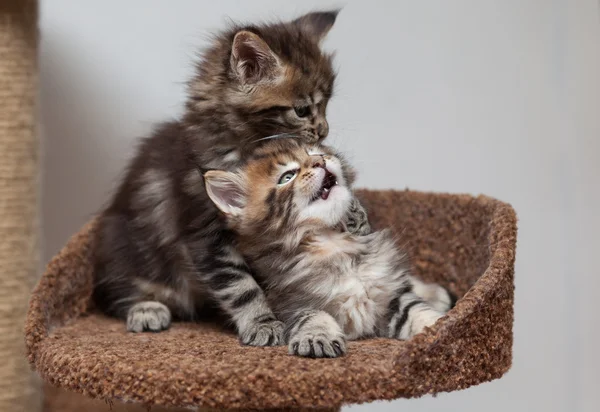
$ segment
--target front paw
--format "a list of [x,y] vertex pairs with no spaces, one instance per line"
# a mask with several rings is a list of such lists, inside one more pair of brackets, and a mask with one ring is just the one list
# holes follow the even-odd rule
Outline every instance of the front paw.
[[348,232],[354,235],[360,236],[364,236],[372,233],[372,229],[368,221],[366,220],[362,222],[357,223],[350,220],[349,224],[345,225]]
[[357,199],[354,199],[352,203],[349,211],[346,217],[344,224],[346,230],[351,234],[361,236],[370,234],[372,231],[370,224],[369,224],[367,212]]
[[304,357],[319,358],[333,358],[343,356],[346,352],[346,344],[344,336],[339,333],[328,333],[327,331],[309,332],[310,331],[303,332],[301,331],[292,337],[289,343],[288,350],[290,354]]
[[244,331],[240,333],[240,339],[242,344],[250,346],[276,346],[284,344],[283,332],[284,330],[284,324],[280,321],[274,319],[270,319],[265,321],[257,321],[248,327],[244,329]]
[[134,305],[129,309],[127,317],[127,329],[128,331],[137,333],[146,331],[155,332],[159,332],[168,328],[171,322],[171,313],[167,306],[157,301],[144,301]]

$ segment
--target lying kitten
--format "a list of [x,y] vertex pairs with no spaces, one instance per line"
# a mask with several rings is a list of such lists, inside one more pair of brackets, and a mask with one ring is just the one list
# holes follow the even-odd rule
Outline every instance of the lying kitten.
[[[126,319],[128,331],[160,331],[168,327],[173,316],[192,320],[207,307],[217,306],[234,324],[244,345],[276,345],[282,341],[283,324],[276,319],[265,298],[242,258],[233,246],[233,237],[205,193],[200,169],[233,169],[242,164],[251,142],[274,134],[289,133],[311,141],[323,140],[328,134],[326,108],[333,91],[334,74],[330,56],[320,51],[319,44],[335,21],[336,12],[309,13],[293,22],[258,26],[235,27],[217,36],[198,67],[197,74],[189,84],[189,98],[183,119],[160,126],[153,135],[143,141],[112,201],[100,216],[96,250],[94,299],[98,307],[108,314]],[[353,216],[347,220],[348,231],[364,232],[370,229],[359,204]]]
[[215,204],[223,213],[236,234],[237,248],[257,271],[257,276],[277,317],[285,322],[285,337],[290,353],[302,356],[321,357],[337,357],[346,352],[345,340],[373,336],[408,339],[434,323],[452,306],[452,297],[443,287],[433,284],[428,285],[409,275],[406,255],[397,248],[390,231],[386,230],[360,237],[340,230],[340,225],[352,203],[351,185],[354,173],[343,159],[324,146],[307,144],[289,139],[278,139],[261,146],[240,172],[210,171],[205,174],[207,193]]

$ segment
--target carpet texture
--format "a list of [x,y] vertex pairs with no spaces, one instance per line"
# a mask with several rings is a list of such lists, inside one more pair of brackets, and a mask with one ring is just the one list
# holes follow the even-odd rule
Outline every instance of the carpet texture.
[[[90,398],[75,392],[53,387],[47,383],[44,389],[44,395],[43,412],[144,412],[148,412],[149,406],[136,403],[125,403],[118,400],[107,401],[103,400]],[[154,405],[150,407],[150,412],[189,412],[193,411],[198,412],[223,412],[223,409],[203,408],[189,408],[163,407]],[[303,411],[322,412],[337,412],[340,408],[330,409],[321,409],[317,410],[310,408]],[[302,412],[302,409],[281,409],[277,408],[275,412]],[[227,412],[243,412],[239,408]]]
[[37,18],[37,2],[33,0],[22,0],[18,1],[0,0],[0,411],[15,412],[39,410],[41,400],[34,377],[24,356],[23,329],[30,294],[39,276],[37,219],[38,197],[38,151],[35,122],[37,83],[37,47],[38,41]]
[[160,406],[265,409],[271,408],[336,407],[345,404],[418,396],[461,389],[500,377],[510,368],[512,356],[513,282],[516,241],[516,215],[509,205],[484,196],[431,194],[407,191],[362,191],[358,192],[376,228],[392,227],[399,236],[400,244],[410,252],[414,272],[425,280],[440,282],[461,298],[455,307],[430,329],[408,341],[373,339],[349,343],[348,356],[336,359],[304,359],[287,355],[286,347],[266,348],[241,347],[234,335],[209,324],[176,323],[167,332],[156,334],[128,334],[122,322],[96,314],[91,306],[93,233],[96,228],[94,220],[84,227],[49,264],[32,297],[26,325],[26,341],[29,361],[44,379],[52,385],[104,400],[114,399]]

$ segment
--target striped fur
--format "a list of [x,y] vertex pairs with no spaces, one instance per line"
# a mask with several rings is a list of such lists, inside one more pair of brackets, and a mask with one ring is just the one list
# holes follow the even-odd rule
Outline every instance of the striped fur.
[[283,342],[283,324],[275,318],[264,293],[244,259],[234,248],[234,237],[206,195],[201,170],[214,168],[232,170],[244,163],[256,140],[276,134],[289,134],[308,141],[320,141],[328,135],[326,108],[332,95],[335,76],[331,57],[320,49],[319,44],[335,21],[336,12],[308,13],[291,22],[256,25],[234,25],[213,37],[212,44],[205,52],[189,85],[185,112],[180,119],[162,125],[148,138],[143,140],[114,196],[101,214],[96,247],[94,301],[104,313],[126,319],[130,331],[159,331],[167,328],[172,318],[195,319],[218,312],[224,314],[237,330],[242,342],[249,345],[276,345]]
[[371,336],[380,336],[408,339],[434,323],[449,309],[452,301],[448,292],[438,285],[425,284],[409,274],[406,255],[398,249],[390,231],[386,230],[365,234],[353,234],[345,230],[348,226],[347,216],[355,201],[350,188],[354,173],[343,157],[322,145],[303,143],[289,138],[266,143],[259,148],[244,168],[239,172],[211,171],[205,175],[208,195],[224,214],[236,236],[238,249],[254,269],[275,315],[286,324],[284,336],[291,353],[302,356],[335,357],[345,353],[345,340]]

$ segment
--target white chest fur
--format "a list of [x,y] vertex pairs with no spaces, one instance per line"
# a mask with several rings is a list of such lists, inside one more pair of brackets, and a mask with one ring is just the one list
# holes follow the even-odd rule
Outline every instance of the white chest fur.
[[378,233],[359,239],[344,237],[330,237],[316,238],[318,247],[330,272],[321,278],[322,284],[318,289],[327,295],[324,309],[336,319],[344,331],[348,339],[354,339],[375,334],[388,309],[390,303],[401,284],[405,271],[397,269],[393,262],[397,261],[398,252],[393,241],[383,233]]

